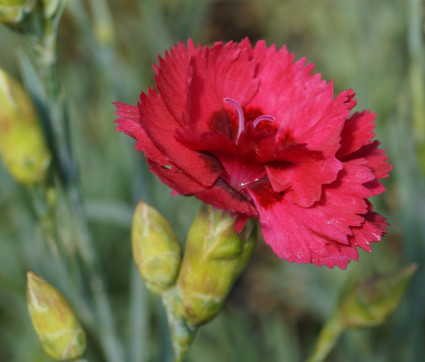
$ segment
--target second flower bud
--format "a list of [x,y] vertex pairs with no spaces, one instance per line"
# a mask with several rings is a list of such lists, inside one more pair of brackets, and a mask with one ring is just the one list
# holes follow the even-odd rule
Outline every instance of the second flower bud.
[[132,229],[132,246],[133,256],[138,269],[142,277],[150,291],[156,294],[161,294],[173,285],[177,277],[181,261],[181,248],[171,227],[162,215],[154,208],[143,201],[140,201],[134,213]]

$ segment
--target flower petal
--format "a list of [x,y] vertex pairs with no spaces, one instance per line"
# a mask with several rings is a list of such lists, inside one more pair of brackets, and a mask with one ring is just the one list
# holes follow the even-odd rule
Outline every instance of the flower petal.
[[150,171],[159,177],[162,182],[171,188],[177,193],[183,195],[192,195],[197,192],[204,190],[205,186],[202,185],[192,178],[187,174],[178,169],[175,165],[167,164],[169,165],[161,165],[147,158],[147,162],[150,167]]
[[364,146],[357,151],[349,155],[345,158],[346,160],[361,159],[365,159],[367,162],[366,166],[370,169],[375,176],[375,179],[365,184],[371,191],[373,195],[377,195],[385,191],[385,187],[377,180],[388,177],[388,173],[392,168],[391,164],[387,161],[388,157],[385,153],[385,150],[378,149],[380,143],[377,140]]
[[280,112],[285,112],[289,109],[295,108],[292,96],[296,94],[297,99],[301,98],[301,94],[307,94],[310,92],[314,92],[316,87],[323,88],[326,82],[320,81],[320,76],[316,76],[313,81],[309,83],[312,87],[303,87],[303,81],[309,82],[312,78],[309,74],[313,67],[303,68],[305,58],[299,61],[294,63],[294,54],[290,54],[287,50],[285,46],[277,51],[274,44],[268,49],[264,41],[259,41],[255,46],[253,52],[253,56],[258,62],[257,76],[261,81],[261,85],[258,92],[251,103],[251,107],[259,107],[267,114],[272,114],[279,122],[283,119]]
[[325,265],[329,267],[337,266],[342,269],[346,269],[347,265],[350,260],[358,260],[358,252],[356,249],[357,246],[368,252],[372,250],[370,246],[370,242],[376,242],[380,241],[385,232],[387,224],[382,216],[373,212],[369,211],[364,215],[365,221],[360,227],[352,227],[353,235],[349,237],[349,245],[335,244],[328,245],[329,255],[324,257],[319,255],[313,257],[314,263],[318,265]]
[[157,88],[168,110],[177,122],[182,123],[182,116],[185,110],[186,96],[186,88],[190,58],[195,53],[195,47],[192,40],[188,40],[187,48],[181,41],[168,52],[165,52],[164,58],[158,57],[158,66],[153,66],[157,74],[154,78]]
[[218,161],[210,155],[189,149],[176,140],[175,135],[177,125],[174,119],[165,106],[160,96],[153,88],[149,88],[147,96],[142,92],[140,98],[139,109],[141,118],[140,122],[146,133],[155,145],[165,156],[172,163],[180,170],[184,172],[199,183],[206,187],[213,185],[217,179],[223,172],[222,168]]
[[221,179],[218,179],[214,186],[210,188],[196,193],[195,196],[199,199],[220,209],[228,210],[237,214],[244,214],[250,217],[258,217],[258,213],[257,210],[251,201],[246,198],[239,192],[233,188]]
[[249,217],[245,214],[238,214],[234,225],[234,230],[239,233],[242,232],[243,229]]
[[[301,130],[304,123],[300,122],[300,131],[298,132],[304,132],[295,139],[301,143],[305,143],[309,149],[318,150],[322,151],[326,157],[333,157],[339,148],[340,146],[340,135],[346,120],[355,104],[353,100],[355,93],[351,90],[346,91],[342,92],[331,102],[323,100],[319,108],[319,104],[316,109],[316,116],[320,115],[316,123],[309,128],[306,128],[306,131]],[[310,106],[306,109],[305,114],[313,114],[309,112],[314,112],[314,108]]]
[[[258,81],[255,77],[256,62],[249,58],[248,50],[237,49],[237,44],[230,42],[224,45],[218,42],[211,48],[203,48],[196,52],[190,61],[186,108],[185,123],[194,133],[198,135],[204,132],[228,132],[229,122],[226,116],[225,108],[231,113],[235,112],[234,106],[224,103],[224,98],[231,98],[235,100],[243,107],[251,100],[258,88]],[[225,112],[222,116],[216,112]]]
[[118,125],[116,129],[121,132],[123,132],[132,138],[136,139],[137,143],[135,147],[136,149],[145,153],[145,157],[154,161],[154,162],[163,166],[170,164],[167,159],[152,142],[140,124],[140,116],[138,108],[121,102],[113,102],[117,109],[116,114],[120,116],[115,122]]
[[266,166],[267,174],[273,189],[276,192],[281,192],[287,190],[287,194],[291,198],[293,202],[300,206],[307,207],[311,206],[321,198],[323,184],[331,184],[337,177],[338,172],[343,168],[342,163],[335,158],[319,161],[311,162],[301,162],[271,165]]
[[254,57],[259,63],[257,75],[261,82],[261,86],[250,104],[253,107],[261,107],[265,114],[269,114],[275,117],[276,121],[280,126],[279,133],[279,139],[285,139],[288,132],[296,143],[305,143],[309,149],[323,151],[326,156],[333,156],[339,147],[339,139],[341,130],[350,110],[356,104],[352,100],[354,94],[351,90],[343,92],[334,101],[332,83],[326,84],[319,74],[310,75],[315,65],[311,64],[304,66],[305,58],[293,63],[294,56],[283,47],[278,52],[274,46],[267,48],[264,41],[259,41],[253,49]]
[[[369,169],[363,166],[365,160],[355,160],[344,164],[344,168],[340,172],[336,181],[329,185],[325,186],[321,200],[308,209],[293,203],[291,199],[282,193],[275,193],[268,182],[264,181],[253,186],[249,191],[258,210],[262,232],[265,240],[279,257],[291,262],[306,263],[317,263],[318,257],[324,258],[329,256],[330,251],[335,249],[339,245],[350,245],[349,236],[353,235],[352,226],[361,226],[364,222],[363,214],[367,212],[368,206],[364,199],[372,194],[363,184],[375,178]],[[350,255],[354,257],[354,251]]]
[[386,228],[389,224],[385,220],[385,218],[378,214],[372,211],[369,211],[364,215],[365,221],[360,227],[352,227],[353,234],[352,238],[354,243],[365,251],[370,252],[371,250],[370,243],[374,242],[378,242],[386,232]]
[[388,157],[385,153],[385,150],[378,149],[379,145],[380,145],[379,141],[374,141],[363,147],[356,152],[351,154],[350,156],[344,160],[351,160],[359,158],[363,158],[368,161],[367,165],[371,170],[374,174],[377,179],[380,179],[388,177],[388,173],[392,168],[391,164],[387,161]]
[[371,139],[375,136],[373,132],[375,125],[373,123],[377,115],[369,111],[364,111],[359,113],[357,112],[347,119],[341,133],[341,146],[337,153],[337,157],[341,158],[350,154],[360,149],[364,145],[371,143]]

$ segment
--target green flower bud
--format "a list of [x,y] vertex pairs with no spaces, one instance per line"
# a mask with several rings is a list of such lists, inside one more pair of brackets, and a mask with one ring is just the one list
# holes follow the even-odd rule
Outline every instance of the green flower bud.
[[25,184],[31,184],[40,182],[45,178],[47,169],[50,162],[50,154],[46,148],[34,106],[30,99],[20,85],[3,71],[0,68],[0,153],[6,167],[16,180]]
[[186,355],[195,337],[197,326],[189,324],[182,314],[182,307],[178,288],[174,287],[166,291],[161,295],[164,305],[166,308],[174,353],[174,361],[177,362],[184,361]]
[[133,220],[132,231],[132,249],[135,262],[140,273],[148,288],[155,294],[160,294],[172,286],[176,280],[181,261],[181,247],[170,225],[156,209],[141,200],[135,211]]
[[56,360],[61,361],[73,360],[80,357],[84,354],[86,347],[86,340],[85,333],[80,324],[71,306],[59,291],[39,276],[31,271],[27,273],[27,300],[29,312],[33,325],[44,350],[49,356]]
[[372,277],[361,283],[351,288],[347,288],[343,293],[335,310],[322,329],[313,352],[307,360],[307,362],[319,362],[324,361],[329,353],[335,345],[339,337],[344,330],[348,328],[358,328],[378,325],[396,308],[403,294],[406,287],[417,268],[417,264],[412,264],[402,269],[385,275],[380,275]]
[[410,280],[417,269],[417,264],[412,264],[402,269],[388,274],[374,276],[357,285],[347,293],[342,299],[339,306],[339,317],[343,325],[347,328],[353,328],[378,325],[382,323],[387,316],[396,308]]
[[36,0],[2,0],[0,3],[0,22],[9,25],[13,26],[20,23],[24,22],[28,14],[32,11],[36,4]]
[[253,222],[248,222],[240,235],[234,229],[235,215],[216,209],[209,205],[204,204],[194,221],[189,232],[187,239],[185,253],[177,284],[179,289],[182,306],[182,314],[191,325],[200,325],[214,318],[219,312],[223,305],[225,299],[237,278],[246,266],[252,253],[256,239]]

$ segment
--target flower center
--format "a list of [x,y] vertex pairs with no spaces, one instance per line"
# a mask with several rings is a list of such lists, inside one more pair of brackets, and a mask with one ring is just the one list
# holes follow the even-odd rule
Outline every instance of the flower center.
[[[245,121],[244,112],[242,108],[239,103],[235,100],[231,98],[224,98],[223,102],[227,102],[232,104],[236,109],[238,117],[238,130],[235,143],[238,145],[239,139],[245,128]],[[274,120],[275,122],[275,117],[274,117],[270,115],[261,115],[256,118],[253,122],[252,120],[254,129],[260,122],[264,120],[273,122]]]

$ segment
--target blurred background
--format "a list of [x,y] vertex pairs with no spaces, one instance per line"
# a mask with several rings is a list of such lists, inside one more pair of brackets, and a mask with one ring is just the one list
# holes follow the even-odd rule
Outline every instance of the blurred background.
[[[388,191],[373,200],[375,209],[386,217],[391,225],[385,238],[374,246],[371,254],[360,251],[360,262],[352,262],[345,271],[309,265],[294,265],[280,259],[264,244],[259,242],[250,264],[237,283],[223,312],[213,321],[200,329],[189,355],[189,361],[211,362],[224,361],[303,361],[311,351],[321,327],[329,316],[344,285],[380,273],[391,271],[415,261],[419,268],[399,306],[382,326],[345,332],[327,361],[425,361],[425,196],[424,187],[425,153],[424,40],[423,3],[419,0],[249,0],[139,0],[69,0],[59,26],[58,50],[58,70],[70,117],[71,141],[83,190],[84,206],[90,233],[111,304],[117,333],[128,361],[172,361],[172,352],[165,315],[159,298],[147,292],[135,269],[131,254],[130,231],[133,210],[140,197],[158,208],[174,227],[181,243],[200,205],[196,199],[169,195],[170,190],[148,172],[142,153],[134,150],[135,141],[115,131],[113,101],[137,104],[139,92],[154,84],[152,63],[178,40],[194,39],[195,43],[210,44],[218,40],[265,39],[268,44],[286,45],[296,58],[305,57],[326,80],[334,79],[336,92],[351,88],[357,93],[357,110],[369,109],[377,113],[376,132],[394,167],[389,178],[383,181]],[[92,306],[83,295],[75,297],[75,284],[62,276],[75,273],[80,263],[78,257],[66,266],[67,273],[62,273],[60,257],[51,257],[40,230],[28,190],[17,184],[0,163],[0,360],[4,362],[51,361],[43,352],[32,328],[26,308],[25,289],[26,271],[33,270],[64,292],[77,308],[89,320]],[[27,45],[17,34],[2,26],[0,30],[0,66],[19,79],[19,57],[28,50]],[[57,218],[63,226],[58,233],[61,249],[70,255],[75,253],[67,208],[63,207]],[[93,324],[88,330],[89,361],[106,361]]]

